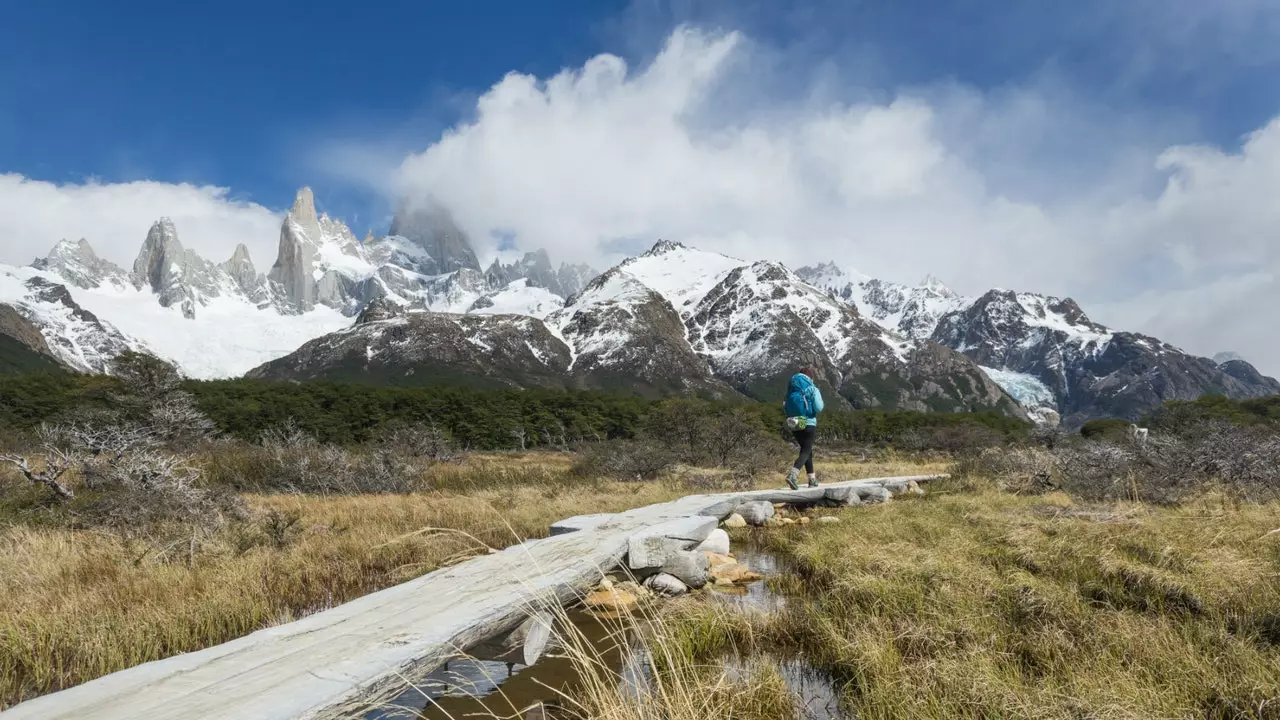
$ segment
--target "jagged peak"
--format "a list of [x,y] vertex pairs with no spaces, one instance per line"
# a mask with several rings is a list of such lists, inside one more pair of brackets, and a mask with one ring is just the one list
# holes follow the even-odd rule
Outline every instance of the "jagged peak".
[[920,283],[920,287],[930,291],[942,297],[946,297],[951,298],[958,297],[958,294],[933,274],[926,274]]
[[1238,353],[1234,351],[1223,351],[1213,355],[1212,359],[1216,364],[1221,365],[1231,362],[1245,362],[1245,359]]
[[687,249],[685,245],[675,241],[660,239],[642,256],[651,257],[660,256],[674,251]]
[[242,266],[246,265],[250,267],[254,267],[252,261],[248,247],[243,243],[238,243],[232,255],[225,265],[230,266]]
[[393,319],[405,315],[406,311],[402,306],[385,296],[379,296],[370,301],[357,318],[355,325],[361,325]]
[[318,218],[316,213],[314,193],[310,187],[305,186],[296,191],[295,200],[290,210],[290,214],[300,221],[306,219],[311,221],[318,222]]

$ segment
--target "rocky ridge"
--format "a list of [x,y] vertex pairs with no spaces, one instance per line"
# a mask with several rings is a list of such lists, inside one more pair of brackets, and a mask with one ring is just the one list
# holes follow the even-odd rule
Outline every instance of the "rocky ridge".
[[962,298],[931,277],[917,287],[897,285],[838,270],[833,264],[805,268],[797,272],[839,299],[862,310],[883,326],[919,338],[928,338],[971,359],[1038,418],[1072,428],[1096,417],[1122,417],[1134,420],[1168,400],[1192,400],[1210,392],[1240,399],[1280,393],[1280,382],[1264,376],[1237,355],[1226,355],[1219,361],[1197,357],[1160,340],[1136,333],[1118,332],[1092,321],[1073,299],[995,289],[975,298]]

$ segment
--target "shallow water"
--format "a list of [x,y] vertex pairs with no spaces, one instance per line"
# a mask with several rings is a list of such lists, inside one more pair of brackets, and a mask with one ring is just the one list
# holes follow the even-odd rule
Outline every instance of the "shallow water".
[[[510,720],[552,720],[556,706],[572,705],[564,698],[571,697],[575,686],[581,679],[570,659],[559,648],[550,648],[533,667],[459,657],[431,674],[417,688],[407,691],[387,706],[364,715],[365,720],[459,720],[463,718],[502,718]],[[595,617],[583,610],[567,614],[576,635],[596,650],[598,662],[619,678],[620,687],[630,696],[641,699],[650,687],[649,665],[641,649],[625,650],[624,646],[637,647],[626,638],[620,643],[618,621]],[[774,612],[784,609],[789,598],[770,589],[767,579],[787,570],[787,564],[763,548],[743,546],[733,552],[739,562],[766,576],[766,581],[725,588],[712,588],[712,597],[749,611]],[[777,668],[797,699],[797,715],[803,720],[829,720],[848,717],[839,712],[837,695],[831,679],[799,660],[769,660],[769,664]],[[731,677],[742,673],[750,665],[735,658],[725,658],[725,668]]]

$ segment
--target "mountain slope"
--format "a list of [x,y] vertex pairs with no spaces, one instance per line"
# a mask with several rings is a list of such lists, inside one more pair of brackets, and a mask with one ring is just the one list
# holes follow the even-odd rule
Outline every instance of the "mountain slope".
[[64,368],[54,357],[39,329],[25,317],[15,307],[5,304],[0,304],[0,374],[19,374],[31,372],[61,372]]
[[574,352],[572,371],[577,383],[584,386],[631,390],[647,395],[690,393],[725,396],[734,394],[732,390],[713,376],[706,361],[693,351],[685,337],[685,327],[679,315],[667,300],[618,267],[595,279],[580,293],[571,298],[565,307],[547,319]]
[[352,327],[312,340],[293,353],[267,363],[247,373],[250,378],[274,380],[334,380],[406,386],[439,385],[460,385],[472,387],[564,387],[572,359],[568,347],[537,318],[509,315],[463,315],[426,312],[405,312],[386,300],[373,303]]
[[1117,332],[1092,321],[1073,300],[994,289],[977,298],[962,298],[931,277],[918,287],[897,285],[838,270],[832,263],[800,270],[800,274],[844,301],[859,308],[883,326],[917,338],[928,338],[962,353],[983,367],[986,373],[1041,420],[1077,427],[1088,419],[1113,416],[1134,419],[1167,400],[1196,398],[1207,393],[1220,393],[1237,399],[1279,393],[1280,385],[1234,355],[1221,362],[1193,356],[1157,339],[1133,333]]

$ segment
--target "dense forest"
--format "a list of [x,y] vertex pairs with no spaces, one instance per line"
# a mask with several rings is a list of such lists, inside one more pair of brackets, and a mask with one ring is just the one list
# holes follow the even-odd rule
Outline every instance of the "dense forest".
[[[656,424],[696,423],[730,408],[730,404],[687,398],[652,400],[633,395],[600,392],[535,389],[487,390],[463,388],[396,388],[332,382],[288,383],[250,380],[188,381],[185,386],[223,434],[249,441],[290,420],[323,442],[351,445],[365,443],[400,425],[430,424],[447,431],[457,445],[476,450],[513,449],[637,437]],[[867,410],[825,413],[818,428],[826,441],[888,443],[912,434],[931,433],[953,442],[958,438],[1010,439],[1027,435],[1030,425],[996,413],[931,413]],[[0,429],[11,432],[26,430],[84,408],[107,407],[115,389],[115,380],[104,376],[33,373],[0,377]],[[782,432],[781,406],[745,401],[735,405],[757,418],[764,430]]]

